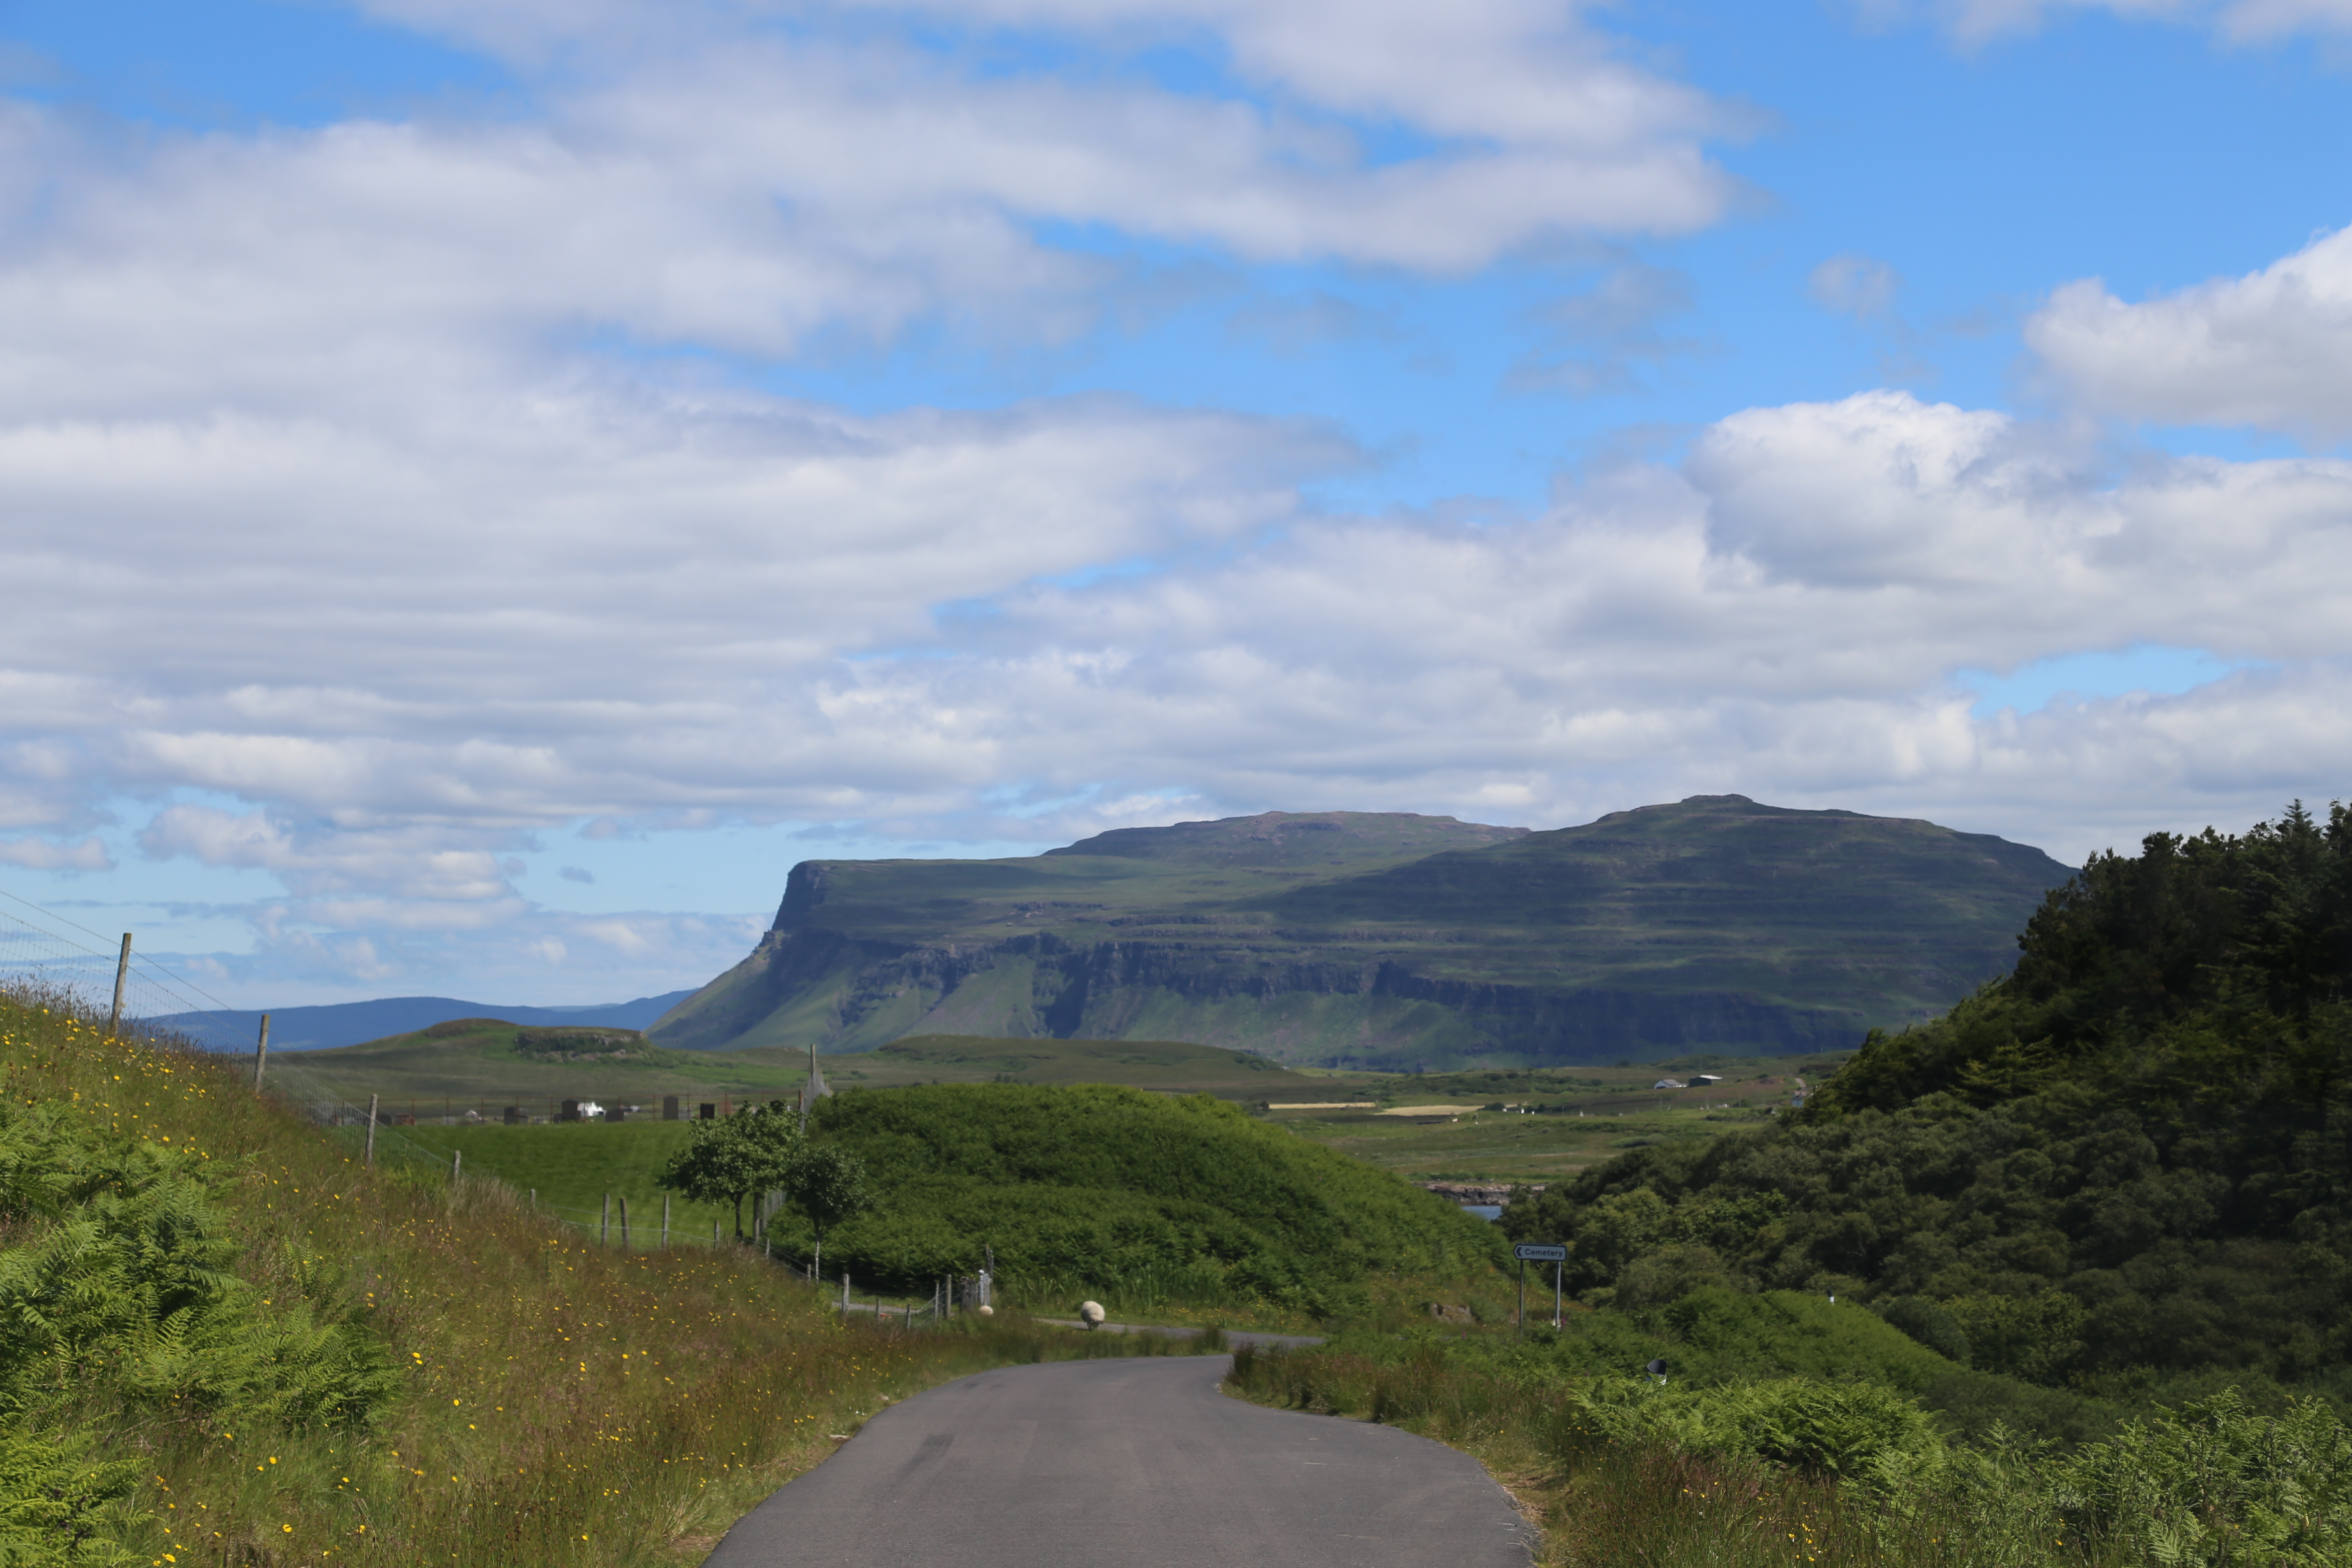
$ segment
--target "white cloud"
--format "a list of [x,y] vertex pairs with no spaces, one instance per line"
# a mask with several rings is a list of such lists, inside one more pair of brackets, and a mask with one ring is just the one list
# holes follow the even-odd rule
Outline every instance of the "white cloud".
[[2236,0],[2223,10],[2224,25],[2232,37],[2248,39],[2266,39],[2297,32],[2352,31],[2352,0]]
[[[1345,451],[1276,427],[1096,405],[1041,405],[1004,418],[841,422],[781,445],[705,437],[677,410],[667,453],[610,419],[579,421],[621,437],[532,453],[529,472],[572,473],[564,493],[501,508],[523,478],[496,466],[379,456],[344,469],[382,525],[308,528],[299,487],[246,509],[205,507],[209,471],[142,462],[142,431],[85,475],[70,515],[115,563],[114,616],[81,629],[71,611],[24,623],[7,655],[100,669],[105,700],[79,715],[80,782],[233,792],[267,808],[170,807],[143,836],[148,853],[271,871],[309,917],[389,931],[484,927],[521,908],[502,862],[535,833],[585,818],[862,821],[877,836],[1045,839],[1118,820],[1329,802],[1475,810],[1511,798],[1539,822],[1721,781],[1731,756],[1754,792],[1825,796],[1970,776],[1988,743],[1953,671],[2012,668],[2060,652],[2155,643],[2279,662],[2308,691],[2352,626],[2352,465],[2169,460],[2112,483],[2046,434],[2002,416],[1883,394],[1742,413],[1701,434],[1681,471],[1633,468],[1537,518],[1476,528],[1305,514],[1280,479]],[[1053,586],[1070,566],[1145,552],[1157,572]],[[139,498],[173,493],[215,520],[194,542]],[[9,571],[48,604],[39,530]],[[282,605],[252,591],[257,560],[301,590]],[[2117,810],[2183,798],[2158,769]],[[438,485],[412,494],[372,477],[431,467]],[[2064,816],[2074,785],[2053,774],[2038,812]],[[39,703],[5,727],[55,721]]]
[[[1626,63],[1609,37],[1586,26],[1576,0],[1464,0],[1439,9],[1404,0],[852,0],[846,5],[451,4],[449,0],[373,0],[378,14],[473,40],[526,64],[580,55],[642,61],[752,62],[753,76],[724,79],[766,90],[677,98],[656,115],[665,122],[759,104],[750,125],[793,128],[788,140],[751,135],[745,147],[780,168],[804,165],[793,145],[821,144],[841,188],[891,188],[909,179],[1003,195],[1003,179],[1054,205],[1085,191],[1118,208],[1090,215],[1151,231],[1213,235],[1250,254],[1294,254],[1324,229],[1361,258],[1451,265],[1434,246],[1464,252],[1557,225],[1682,228],[1711,219],[1729,188],[1696,153],[1699,137],[1736,129],[1736,117],[1700,93]],[[919,30],[992,36],[998,88],[983,92],[931,61],[893,84],[816,47],[844,17],[921,23]],[[1131,72],[1115,94],[1066,93],[1018,70],[1022,37],[1044,37],[1062,58],[1074,47],[1118,63],[1153,46],[1229,61],[1235,81],[1195,95],[1145,91]],[[1363,173],[1346,135],[1318,135],[1318,122],[1408,126],[1435,145],[1350,187],[1329,177]],[[789,79],[808,107],[775,104],[780,38],[819,64],[816,76]],[[1415,217],[1463,225],[1470,231],[1452,241],[1410,233]],[[1295,186],[1271,180],[1260,154],[1318,174]],[[1297,199],[1328,184],[1339,199],[1318,214]],[[887,137],[866,136],[871,120],[857,99],[887,119]],[[1217,174],[1192,188],[1188,174]]]
[[114,863],[101,841],[91,837],[73,845],[37,838],[0,839],[0,861],[33,869],[46,871],[70,870],[103,871],[114,869]]
[[2305,249],[2243,278],[2216,280],[2137,305],[2117,300],[2095,279],[2066,285],[2026,324],[2026,341],[2076,398],[2096,410],[2164,422],[2244,425],[2336,437],[2352,433],[2352,228],[2318,237]]
[[[715,972],[739,955],[760,917],[544,909],[518,890],[515,861],[562,829],[595,842],[749,821],[853,828],[870,841],[1055,841],[1102,827],[1273,806],[1430,809],[1546,825],[1706,789],[1941,816],[2078,851],[2147,826],[2234,821],[2347,775],[2352,467],[2156,460],[2118,478],[2048,430],[1893,393],[1738,413],[1696,435],[1687,461],[1600,477],[1538,514],[1482,523],[1329,514],[1303,499],[1311,483],[1370,460],[1328,428],[1089,397],[971,411],[843,412],[699,379],[668,347],[767,360],[825,339],[961,319],[1024,341],[1076,332],[1116,281],[1103,262],[1038,237],[1061,223],[1230,253],[1456,269],[1564,230],[1679,228],[1711,221],[1727,191],[1699,149],[1722,119],[1707,100],[1616,59],[1571,5],[1005,0],[936,13],[940,28],[1036,28],[1125,63],[1156,42],[1225,53],[1237,86],[1180,92],[1112,71],[1094,85],[871,45],[831,9],[764,31],[732,10],[414,1],[398,14],[474,29],[535,71],[546,114],[106,142],[42,109],[0,112],[0,858],[37,871],[103,864],[92,832],[125,800],[152,804],[145,856],[272,879],[249,953],[215,955],[226,984],[379,989],[419,976],[550,974],[616,998]],[[2198,384],[2273,421],[2326,422],[2334,253],[2315,246],[2296,277],[2135,307],[2070,292],[2036,321],[2036,343],[2100,407]],[[2146,643],[2276,665],[2172,698],[2103,700],[1980,723],[1953,673]],[[1694,348],[1664,330],[1685,298],[1676,274],[1619,258],[1550,314],[1590,352],[1538,351],[1524,375],[1595,386]],[[1815,279],[1833,309],[1885,313],[1893,274],[1847,257]],[[1299,338],[1361,326],[1312,298],[1292,317],[1235,325]],[[2150,372],[2167,334],[2210,345],[2171,384]],[[2261,346],[2289,338],[2311,363],[2289,377]],[[1367,156],[1361,127],[1396,133],[1403,156]]]
[[1962,40],[1972,42],[2036,30],[2053,16],[2087,10],[2104,11],[2126,17],[2202,23],[2236,41],[2265,41],[2299,33],[2352,30],[2352,0],[1932,0],[1923,5],[1903,0],[1866,0],[1864,10],[1883,15],[1926,11],[1939,16]]
[[[131,145],[26,102],[0,105],[0,215],[13,239],[0,279],[0,405],[28,416],[126,416],[205,405],[255,412],[364,411],[377,426],[452,418],[416,395],[537,372],[551,351],[599,338],[772,359],[820,339],[887,339],[920,321],[1007,342],[1065,339],[1093,321],[1119,267],[1039,237],[1048,226],[1074,226],[1244,258],[1339,260],[1452,271],[1562,232],[1682,232],[1716,221],[1733,190],[1702,149],[1727,123],[1703,95],[1618,62],[1565,11],[1508,0],[1482,0],[1439,14],[1395,5],[1335,19],[1316,5],[1144,16],[1225,31],[1281,91],[1176,92],[1118,70],[1097,83],[1047,69],[975,70],[949,53],[877,43],[834,10],[813,9],[782,29],[746,26],[736,8],[464,6],[465,26],[533,32],[565,62],[546,75],[537,118],[437,117],[247,133],[164,134]],[[1425,142],[1402,157],[1367,154],[1349,115]],[[1090,35],[1123,17],[1082,10],[1034,19]]]

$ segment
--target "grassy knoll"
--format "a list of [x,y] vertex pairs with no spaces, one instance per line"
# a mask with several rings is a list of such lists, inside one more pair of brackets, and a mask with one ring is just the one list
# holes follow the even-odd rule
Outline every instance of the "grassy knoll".
[[424,1163],[362,1170],[347,1128],[326,1132],[250,1090],[245,1063],[110,1037],[68,1005],[0,995],[0,1560],[30,1564],[239,1563],[259,1568],[334,1563],[628,1565],[697,1562],[717,1533],[781,1481],[814,1463],[884,1399],[965,1371],[1045,1355],[1152,1350],[1008,1324],[978,1332],[889,1333],[827,1313],[815,1292],[740,1250],[619,1251],[549,1223],[499,1181],[458,1180]]
[[371,1093],[381,1096],[385,1114],[436,1119],[469,1110],[495,1115],[508,1103],[544,1118],[563,1098],[593,1098],[604,1104],[658,1104],[666,1094],[694,1100],[765,1097],[797,1088],[805,1075],[805,1057],[786,1051],[708,1054],[643,1046],[623,1051],[533,1053],[520,1039],[524,1028],[506,1020],[460,1020],[351,1047],[274,1056],[268,1071],[278,1091],[290,1098],[334,1099],[363,1103]]
[[858,1154],[887,1202],[843,1226],[828,1238],[827,1255],[862,1278],[901,1283],[977,1269],[989,1247],[1010,1291],[1047,1301],[1092,1293],[1114,1302],[1180,1301],[1217,1308],[1265,1304],[1321,1317],[1365,1310],[1370,1277],[1490,1270],[1501,1253],[1494,1228],[1388,1174],[1249,1118],[1234,1106],[1204,1097],[1171,1097],[1101,1085],[1062,1088],[985,1084],[849,1091],[820,1104],[811,1133]]

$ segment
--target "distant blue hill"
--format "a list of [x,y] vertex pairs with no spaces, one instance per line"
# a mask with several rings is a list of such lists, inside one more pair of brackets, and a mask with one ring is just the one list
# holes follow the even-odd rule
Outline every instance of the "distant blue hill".
[[[272,1051],[316,1049],[347,1046],[419,1030],[446,1020],[471,1017],[499,1018],[523,1025],[579,1024],[643,1030],[692,992],[683,990],[614,1004],[557,1007],[499,1005],[434,996],[394,997],[341,1004],[270,1009]],[[250,1048],[256,1041],[262,1010],[175,1014],[142,1020],[150,1026],[177,1030],[215,1048]]]

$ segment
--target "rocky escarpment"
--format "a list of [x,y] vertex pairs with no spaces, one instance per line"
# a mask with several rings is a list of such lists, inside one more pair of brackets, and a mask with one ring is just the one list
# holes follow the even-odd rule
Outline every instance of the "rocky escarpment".
[[1551,835],[1393,815],[1284,815],[1121,832],[1024,860],[807,862],[792,868],[775,923],[752,953],[655,1026],[658,1045],[703,1048],[774,1044],[866,1050],[908,1033],[1179,1040],[1257,1050],[1286,1060],[1371,1066],[1587,1060],[1710,1048],[1803,1052],[1853,1045],[1868,1027],[1928,1016],[2004,968],[2012,931],[2066,869],[2033,849],[1920,823],[1773,808],[1727,795],[1625,814]]

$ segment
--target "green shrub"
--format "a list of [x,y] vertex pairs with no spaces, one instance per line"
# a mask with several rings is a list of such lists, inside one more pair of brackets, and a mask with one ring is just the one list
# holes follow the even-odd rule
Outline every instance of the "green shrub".
[[139,1481],[139,1465],[128,1460],[89,1462],[90,1434],[69,1431],[16,1431],[0,1434],[0,1564],[9,1568],[129,1568],[140,1559],[119,1544],[114,1535],[120,1506]]
[[2113,1441],[2091,1446],[2063,1467],[2053,1491],[2061,1503],[2073,1506],[2095,1535],[2125,1546],[2139,1561],[2162,1564],[2228,1564],[2234,1568],[2335,1568],[2352,1561],[2352,1431],[2324,1404],[2300,1400],[2277,1417],[2255,1416],[2234,1393],[2182,1407],[2177,1415],[2126,1425]]
[[811,1135],[858,1156],[883,1201],[826,1236],[826,1258],[882,1286],[916,1287],[940,1274],[971,1272],[992,1248],[1001,1279],[1024,1299],[1045,1300],[1045,1291],[1112,1289],[1150,1284],[1169,1295],[1208,1305],[1262,1300],[1320,1316],[1362,1311],[1369,1271],[1457,1268],[1499,1262],[1502,1245],[1493,1227],[1392,1174],[1329,1151],[1206,1096],[1171,1097],[1104,1086],[1054,1088],[984,1084],[852,1090],[822,1101],[811,1119]]
[[1906,1469],[1940,1466],[1945,1447],[1927,1414],[1914,1402],[1881,1384],[1789,1378],[1696,1388],[1665,1386],[1644,1379],[1596,1380],[1579,1392],[1578,1403],[1598,1433],[1626,1445],[1668,1444],[1693,1454],[1759,1458],[1792,1468],[1851,1477],[1870,1476],[1891,1465]]
[[376,1340],[355,1323],[320,1321],[309,1302],[276,1305],[234,1271],[238,1247],[209,1191],[218,1178],[202,1155],[157,1142],[100,1136],[81,1119],[53,1106],[0,1104],[0,1215],[23,1226],[15,1245],[0,1249],[0,1410],[21,1416],[102,1389],[152,1406],[191,1405],[221,1418],[290,1426],[362,1423],[395,1387],[389,1357]]
[[1950,1310],[1933,1300],[1915,1296],[1901,1296],[1881,1304],[1876,1309],[1883,1319],[1919,1344],[1960,1365],[1970,1363],[1971,1347],[1968,1334]]

